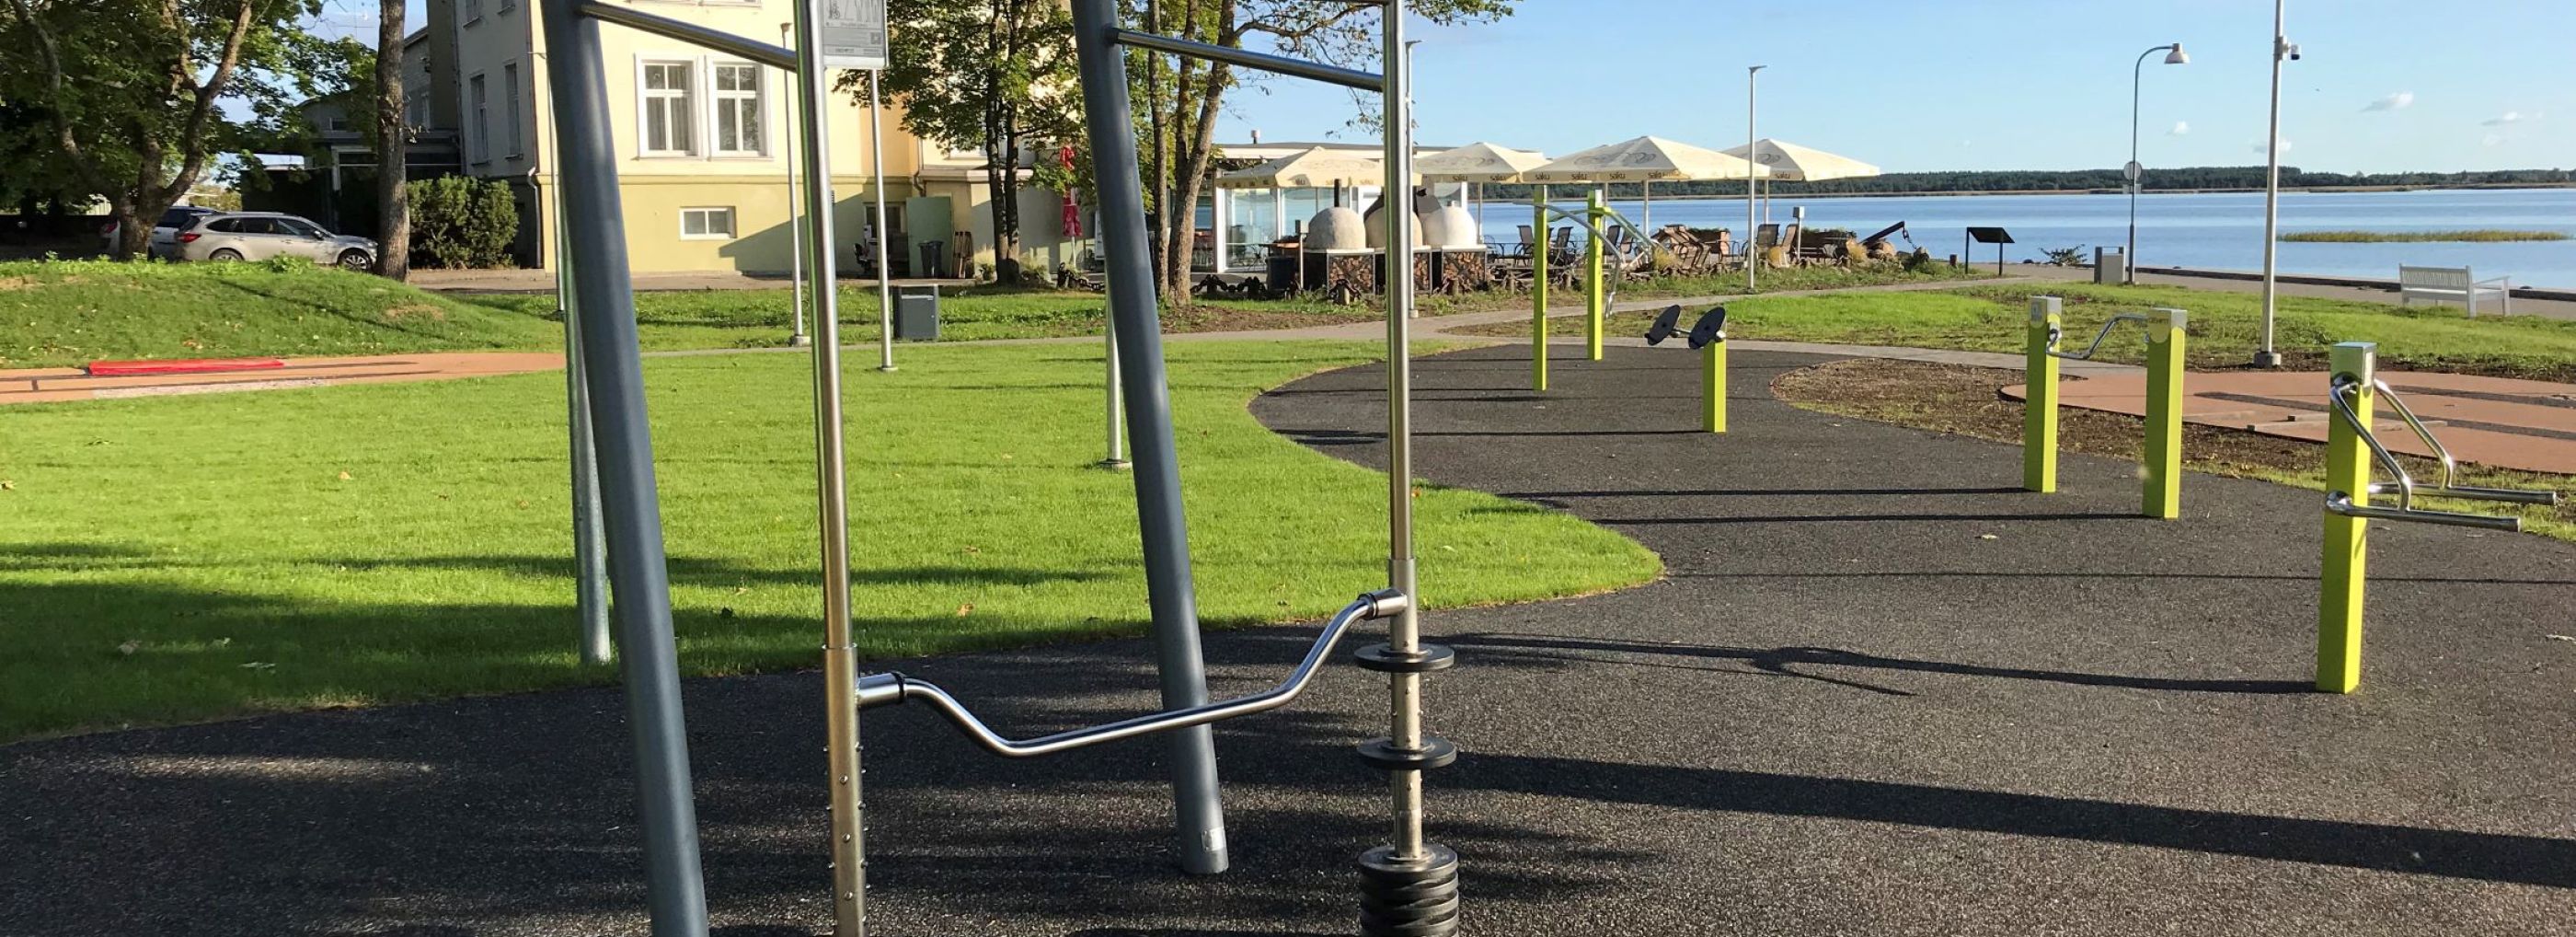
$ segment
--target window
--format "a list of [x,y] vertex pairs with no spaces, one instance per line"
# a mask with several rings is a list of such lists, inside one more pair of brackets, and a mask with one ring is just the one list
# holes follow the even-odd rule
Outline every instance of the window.
[[483,13],[481,0],[462,0],[461,6],[462,20],[466,25],[471,25],[482,17]]
[[712,66],[714,151],[719,156],[761,155],[766,151],[763,131],[762,68],[754,64],[717,63]]
[[508,145],[506,152],[510,157],[516,158],[524,154],[522,122],[521,97],[518,79],[518,67],[514,62],[504,65],[504,93],[506,104],[507,131],[506,138]]
[[516,6],[515,0],[499,0],[497,7],[497,11],[501,13],[506,13],[512,11]]
[[685,240],[723,240],[734,238],[734,209],[730,207],[707,207],[703,208],[682,208],[681,213],[681,237]]
[[692,85],[691,64],[687,62],[647,62],[642,65],[643,152],[652,155],[694,155],[696,151],[692,132],[696,110],[691,92]]
[[426,129],[429,121],[429,93],[424,89],[413,89],[406,92],[404,112],[406,125],[415,130]]
[[474,163],[490,162],[490,142],[487,92],[484,75],[477,74],[469,78],[468,93],[471,115],[469,149],[470,158]]

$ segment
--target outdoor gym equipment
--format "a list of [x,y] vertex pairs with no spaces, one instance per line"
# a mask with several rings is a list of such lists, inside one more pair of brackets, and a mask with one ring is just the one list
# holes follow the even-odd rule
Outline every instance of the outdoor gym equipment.
[[[865,889],[858,733],[861,706],[922,699],[995,751],[1022,757],[1159,732],[1171,739],[1181,865],[1193,873],[1224,871],[1226,852],[1209,724],[1291,702],[1350,625],[1363,618],[1389,621],[1389,641],[1358,653],[1361,665],[1390,674],[1390,734],[1361,746],[1362,757],[1389,773],[1394,803],[1392,844],[1362,853],[1361,931],[1386,937],[1454,934],[1459,914],[1456,855],[1424,838],[1421,773],[1454,761],[1457,748],[1422,729],[1421,675],[1449,667],[1455,655],[1420,641],[1410,492],[1410,277],[1388,281],[1389,586],[1343,608],[1287,683],[1264,693],[1212,704],[1207,700],[1171,416],[1132,127],[1124,49],[1178,54],[1380,93],[1385,108],[1387,192],[1406,191],[1412,158],[1404,0],[1384,0],[1385,76],[1119,28],[1115,0],[1071,0],[1079,65],[1094,152],[1114,347],[1126,418],[1164,712],[1020,743],[995,735],[939,687],[894,675],[860,676],[852,636],[839,322],[833,289],[812,289],[806,300],[813,341],[834,920],[836,937],[864,937]],[[635,754],[650,916],[656,937],[705,937],[707,918],[664,552],[600,32],[605,21],[789,71],[795,76],[799,165],[808,167],[796,219],[804,267],[822,284],[835,282],[832,176],[820,104],[830,96],[828,68],[883,65],[883,14],[864,0],[796,3],[792,50],[601,0],[543,0],[561,198],[568,308],[582,354],[572,365],[594,427],[613,608]],[[1412,243],[1412,213],[1390,211],[1388,244]]]
[[2187,313],[2182,309],[2158,308],[2147,314],[2126,314],[2111,316],[2082,353],[2060,351],[2063,331],[2061,298],[2037,295],[2030,300],[2030,320],[2026,337],[2026,382],[2023,484],[2027,491],[2051,493],[2057,488],[2060,360],[2090,360],[2114,329],[2126,321],[2145,326],[2147,382],[2141,514],[2149,518],[2174,519],[2179,513]]
[[[1724,433],[1726,428],[1726,337],[1724,328],[1728,310],[1720,305],[1703,314],[1686,335],[1688,347],[1702,352],[1703,428],[1707,433]],[[1676,304],[1662,311],[1644,336],[1649,345],[1658,345],[1677,334],[1682,307]]]
[[[2396,391],[2375,375],[2375,343],[2353,342],[2334,345],[2330,352],[2329,402],[2331,411],[2326,451],[2326,486],[2316,688],[2323,692],[2352,693],[2359,685],[2369,520],[2401,521],[2519,532],[2520,518],[2508,515],[2486,515],[2415,508],[2416,495],[2539,505],[2557,505],[2560,497],[2556,491],[2473,487],[2456,484],[2457,461]],[[2382,398],[2440,463],[2441,479],[2433,485],[2418,484],[2403,464],[2374,434],[2377,403]],[[2370,495],[2396,494],[2396,508],[2370,506]],[[2393,482],[2370,482],[2372,461],[2386,469]]]
[[1550,225],[1559,219],[1581,225],[1588,231],[1585,249],[1586,281],[1586,347],[1589,360],[1601,360],[1604,355],[1604,320],[1616,296],[1606,283],[1606,233],[1611,225],[1624,228],[1637,238],[1638,250],[1656,250],[1652,237],[1607,205],[1604,190],[1597,188],[1587,197],[1586,207],[1580,214],[1555,207],[1548,200],[1548,185],[1535,185],[1532,198],[1534,241],[1532,252],[1533,311],[1531,344],[1533,391],[1546,391],[1549,385],[1548,316],[1550,268]]

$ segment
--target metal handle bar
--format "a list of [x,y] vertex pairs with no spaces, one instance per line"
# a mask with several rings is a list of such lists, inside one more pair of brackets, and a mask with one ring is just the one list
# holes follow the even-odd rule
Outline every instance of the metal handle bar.
[[[2451,498],[2554,506],[2561,503],[2561,493],[2551,490],[2503,489],[2468,486],[2445,486],[2438,488],[2426,487],[2418,489],[2428,495]],[[2388,483],[2373,483],[2369,489],[2372,494],[2396,494],[2396,486]]]
[[2383,380],[2374,379],[2372,383],[2379,396],[2385,398],[2418,438],[2435,454],[2442,468],[2442,475],[2439,488],[2452,489],[2456,471],[2456,460],[2404,401],[2403,397],[2396,392]]
[[[2361,381],[2348,375],[2336,375],[2330,386],[2330,403],[2336,415],[2354,429],[2358,437],[2374,455],[2375,459],[2395,477],[2394,491],[2399,495],[2399,511],[2412,511],[2412,495],[2417,486],[2398,458],[2377,439],[2369,420],[2358,414],[2353,401],[2358,392]],[[2384,493],[2383,486],[2375,484],[2371,487],[2375,492]],[[2332,499],[2330,495],[2328,508],[2332,510]]]
[[2427,523],[2436,525],[2469,527],[2508,532],[2520,532],[2521,518],[2513,516],[2495,516],[2430,510],[2377,508],[2353,504],[2348,493],[2331,490],[2326,496],[2325,507],[2328,512],[2344,516],[2372,519]]
[[1380,619],[1396,615],[1410,604],[1402,592],[1391,589],[1362,594],[1330,619],[1296,669],[1280,684],[1261,692],[1184,709],[1158,713],[1021,741],[1003,738],[946,691],[932,683],[889,672],[862,676],[857,685],[859,710],[921,699],[961,730],[978,745],[998,755],[1017,758],[1033,757],[1160,732],[1216,722],[1278,708],[1294,700],[1312,679],[1352,623],[1361,619]]
[[2338,377],[2330,397],[2338,416],[2350,424],[2377,458],[2398,480],[2393,483],[2372,483],[2368,489],[2371,494],[2398,494],[2400,510],[2412,510],[2411,497],[2418,492],[2438,497],[2542,505],[2559,505],[2562,496],[2554,490],[2503,489],[2454,484],[2456,461],[2440,441],[2384,381],[2373,380],[2374,387],[2388,398],[2393,408],[2423,442],[2434,451],[2444,470],[2439,485],[2420,485],[2413,480],[2396,457],[2377,440],[2375,434],[2351,404],[2360,383],[2357,379]]
[[2079,354],[2069,354],[2055,350],[2058,343],[2062,338],[2062,328],[2051,326],[2048,344],[2050,356],[2073,360],[2090,360],[2109,334],[2123,321],[2134,321],[2147,326],[2153,321],[2143,314],[2120,314],[2112,317],[2105,322],[2086,350]]

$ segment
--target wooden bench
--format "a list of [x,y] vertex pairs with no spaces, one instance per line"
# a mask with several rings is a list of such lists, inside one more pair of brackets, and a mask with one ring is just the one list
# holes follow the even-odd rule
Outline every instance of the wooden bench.
[[2470,268],[2424,267],[2401,265],[2399,269],[2399,289],[2402,307],[2417,298],[2439,301],[2458,301],[2463,303],[2470,318],[2477,315],[2479,298],[2483,295],[2492,295],[2500,299],[2503,313],[2510,315],[2510,281],[2506,276],[2482,281],[2475,279]]

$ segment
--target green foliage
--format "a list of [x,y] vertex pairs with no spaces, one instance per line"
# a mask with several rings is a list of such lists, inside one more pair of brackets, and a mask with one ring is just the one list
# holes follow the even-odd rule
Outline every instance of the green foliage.
[[2061,248],[2043,248],[2044,264],[2063,267],[2079,267],[2085,265],[2084,253],[2087,245],[2079,244],[2071,247]]
[[[902,127],[920,138],[948,148],[978,151],[983,157],[998,258],[1004,280],[1017,280],[1022,225],[1020,201],[1022,154],[1033,147],[1082,139],[1080,99],[1069,10],[1058,0],[890,0],[886,13],[893,37],[889,66],[882,78],[884,94],[902,108]],[[1035,162],[1049,173],[1045,181],[1064,186],[1060,168],[1043,152]],[[863,95],[866,83],[857,73],[846,73],[839,87]]]
[[1926,249],[1918,247],[1913,251],[1903,255],[1901,261],[1902,269],[1910,273],[1916,273],[1928,271],[1934,266],[1933,258]]
[[412,228],[412,254],[416,267],[481,268],[509,266],[509,250],[518,233],[519,218],[507,183],[460,176],[445,176],[411,183],[408,188]]
[[2285,242],[2346,243],[2419,242],[2516,242],[2569,240],[2570,236],[2560,231],[2477,229],[2467,230],[2404,232],[2348,231],[2319,231],[2283,233],[2278,240]]
[[[0,449],[0,607],[0,743],[36,733],[614,682],[617,671],[575,661],[561,374],[543,373],[485,379],[12,407]],[[862,535],[851,541],[855,629],[863,657],[884,658],[1142,633],[1146,623],[1130,478],[1099,470],[1097,344],[919,349],[848,401],[850,480],[870,500]],[[693,676],[812,667],[817,606],[811,415],[810,365],[802,355],[723,355],[648,360],[680,667]],[[1350,521],[1384,509],[1384,475],[1311,451],[1261,427],[1246,410],[1255,393],[1320,369],[1365,363],[1380,351],[1369,343],[1188,343],[1171,346],[1172,392],[1201,613],[1212,628],[1317,618],[1384,581],[1384,527]],[[1655,555],[1613,532],[1529,503],[1431,485],[1416,499],[1424,594],[1444,607],[1573,595],[1649,580],[1659,572]]]

